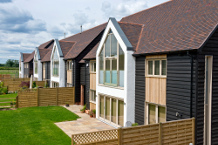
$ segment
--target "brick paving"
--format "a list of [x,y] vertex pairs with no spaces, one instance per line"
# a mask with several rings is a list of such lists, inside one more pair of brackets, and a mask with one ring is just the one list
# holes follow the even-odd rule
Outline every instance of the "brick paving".
[[100,121],[95,118],[90,118],[90,116],[88,114],[84,113],[80,113],[80,109],[84,107],[83,106],[77,105],[70,105],[70,107],[68,107],[62,106],[74,113],[78,115],[78,116],[82,118],[80,118],[74,121],[70,121],[55,123],[58,127],[62,130],[70,137],[73,135],[71,134],[76,134],[92,132],[105,130],[114,129],[113,127],[106,124]]

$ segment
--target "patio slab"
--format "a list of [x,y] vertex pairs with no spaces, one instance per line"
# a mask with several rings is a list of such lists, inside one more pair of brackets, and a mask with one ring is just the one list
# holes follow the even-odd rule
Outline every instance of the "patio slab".
[[78,115],[78,116],[82,118],[80,118],[74,121],[70,121],[55,123],[60,129],[61,129],[70,137],[74,134],[86,133],[90,132],[101,131],[106,130],[115,129],[115,128],[104,123],[100,121],[95,118],[90,118],[90,116],[88,114],[84,113],[80,113],[80,109],[84,107],[80,105],[70,105],[70,107],[68,107],[62,106],[74,113]]

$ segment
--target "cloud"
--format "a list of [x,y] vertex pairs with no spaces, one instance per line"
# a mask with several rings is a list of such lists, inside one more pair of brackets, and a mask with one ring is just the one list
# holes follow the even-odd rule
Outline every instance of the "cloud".
[[7,7],[3,6],[0,6],[0,30],[2,30],[5,32],[12,32],[25,33],[29,33],[34,32],[34,33],[42,31],[46,31],[46,23],[40,20],[34,19],[30,13],[26,11],[23,11],[15,7],[11,6]]
[[12,2],[12,0],[0,0],[0,3],[8,3]]
[[123,17],[145,9],[148,8],[147,2],[144,0],[135,1],[127,0],[129,1],[124,1],[115,5],[112,4],[108,1],[104,1],[102,4],[101,10],[103,11],[104,15],[105,16],[109,18],[110,17],[114,17],[118,20],[119,20]]

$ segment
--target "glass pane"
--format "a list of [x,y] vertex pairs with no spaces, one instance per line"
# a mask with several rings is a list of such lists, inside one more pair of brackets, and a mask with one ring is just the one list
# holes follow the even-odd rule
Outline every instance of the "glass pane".
[[153,61],[148,61],[148,75],[153,75]]
[[166,60],[162,60],[162,75],[166,75]]
[[163,107],[159,106],[158,109],[158,120],[159,124],[161,122],[166,122],[166,118],[165,107]]
[[106,60],[106,66],[105,79],[106,84],[107,83],[111,83],[110,72],[110,60]]
[[112,56],[117,56],[117,41],[114,35],[115,34],[111,34],[111,56],[114,57]]
[[112,84],[117,84],[117,59],[113,59],[112,62]]
[[124,117],[124,102],[119,100],[118,103],[118,124],[122,126],[125,125],[123,123],[124,119],[123,115]]
[[124,87],[124,53],[121,47],[119,45],[119,86]]
[[99,63],[100,67],[100,73],[99,78],[100,76],[99,81],[100,82],[98,83],[103,84],[104,76],[103,65],[104,67],[103,55],[104,49],[102,49],[100,55]]
[[104,97],[102,96],[100,96],[100,117],[104,118]]
[[93,67],[94,70],[92,71],[96,72],[96,63],[94,63],[93,65],[94,69]]
[[105,57],[110,57],[110,42],[111,36],[109,34],[105,43]]
[[111,107],[111,121],[114,123],[116,123],[116,106],[117,102],[116,104],[116,99],[112,99],[112,100],[111,104],[112,102]]
[[106,104],[105,109],[105,119],[110,120],[110,98],[106,97],[106,101],[105,106]]
[[160,75],[160,61],[159,60],[155,60],[155,75]]
[[93,101],[96,102],[96,91],[93,91]]
[[53,60],[58,60],[58,55],[56,47],[55,47],[53,55]]
[[155,117],[156,119],[155,114],[155,105],[153,105],[149,104],[149,124],[155,124],[156,122],[156,120]]

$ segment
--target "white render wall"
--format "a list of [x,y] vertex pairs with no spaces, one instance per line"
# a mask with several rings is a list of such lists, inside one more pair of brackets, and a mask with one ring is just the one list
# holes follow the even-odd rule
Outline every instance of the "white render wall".
[[[124,101],[124,125],[122,126],[126,126],[126,122],[129,121],[132,123],[136,122],[135,121],[135,58],[131,55],[135,52],[133,51],[127,51],[127,47],[121,38],[119,34],[113,25],[113,24],[110,20],[109,22],[106,29],[98,48],[96,56],[96,97],[97,95],[96,102],[96,118],[99,118],[99,112],[100,114],[99,107],[99,94],[103,94],[116,97],[116,98],[125,100]],[[98,56],[103,45],[105,41],[107,35],[110,29],[111,29],[119,43],[125,54],[125,58],[124,75],[124,88],[122,89],[114,87],[109,87],[101,85],[99,85],[99,58]]]
[[[21,70],[19,70],[19,77],[24,78],[24,62],[21,62]],[[19,68],[20,68],[20,67],[19,66]]]
[[42,67],[42,63],[39,59],[38,61],[38,81],[42,81],[43,80],[42,77],[42,72],[43,74]]
[[59,87],[65,87],[65,62],[63,58],[64,57],[59,57],[59,76],[57,77],[58,76],[53,76],[53,68],[52,70],[53,66],[53,61],[51,61],[51,66],[50,64],[51,69],[50,67],[51,71],[49,72],[51,72],[50,77],[51,75],[51,80],[50,87],[52,87],[52,81],[57,82],[59,83]]

